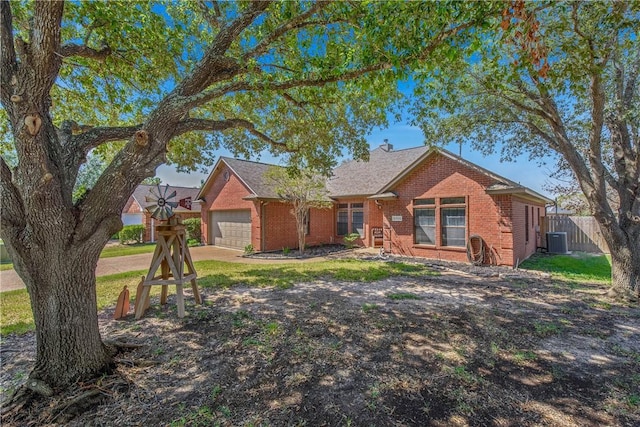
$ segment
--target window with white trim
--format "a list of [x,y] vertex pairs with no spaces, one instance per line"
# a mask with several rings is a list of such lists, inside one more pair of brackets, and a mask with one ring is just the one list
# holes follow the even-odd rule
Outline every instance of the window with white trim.
[[[434,198],[416,199],[413,201],[414,211],[414,240],[415,244],[433,245],[456,247],[465,247],[467,235],[466,208],[466,197],[448,197],[438,199]],[[438,225],[440,234],[438,243],[437,239],[437,229]]]

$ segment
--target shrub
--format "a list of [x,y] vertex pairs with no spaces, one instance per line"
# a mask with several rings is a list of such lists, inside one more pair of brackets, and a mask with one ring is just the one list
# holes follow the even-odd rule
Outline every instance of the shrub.
[[352,233],[343,237],[343,239],[344,243],[347,248],[351,249],[357,246],[354,242],[356,240],[361,236],[357,233]]
[[196,240],[200,243],[202,242],[201,237],[201,218],[190,218],[183,220],[183,224],[186,228],[187,238],[188,241],[192,240]]
[[119,233],[119,237],[120,243],[125,244],[130,242],[141,243],[143,238],[143,235],[145,230],[145,226],[141,224],[136,225],[130,225],[124,226],[122,230]]
[[244,253],[248,255],[249,255],[254,253],[254,248],[252,244],[249,244],[244,247]]

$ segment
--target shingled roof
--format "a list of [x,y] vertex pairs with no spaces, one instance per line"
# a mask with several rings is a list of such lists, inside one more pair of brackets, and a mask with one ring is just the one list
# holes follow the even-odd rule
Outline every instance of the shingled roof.
[[[424,146],[394,151],[389,143],[383,145],[371,151],[369,161],[354,160],[348,161],[335,168],[332,175],[327,181],[327,189],[331,198],[355,197],[386,198],[395,198],[394,187],[409,173],[429,156],[440,154],[492,178],[495,182],[485,190],[491,194],[517,194],[530,198],[551,202],[548,198],[530,189],[481,167],[441,148]],[[252,193],[252,198],[277,199],[278,196],[264,178],[266,171],[274,165],[225,157],[221,157],[197,196],[202,196],[217,173],[222,169],[220,165],[225,164],[231,169]]]
[[393,151],[391,144],[385,144],[370,152],[370,161],[350,161],[344,163],[334,170],[333,176],[328,180],[327,186],[331,197],[363,196],[382,199],[395,197],[393,190],[396,185],[419,164],[423,162],[429,156],[440,154],[494,179],[495,183],[485,190],[490,194],[518,194],[524,197],[539,199],[549,203],[551,200],[536,192],[515,182],[494,173],[441,148],[425,146]]
[[266,172],[271,168],[281,166],[251,161],[238,159],[222,156],[219,159],[204,185],[198,194],[198,197],[202,197],[215,176],[221,169],[221,164],[226,164],[243,183],[249,191],[253,193],[253,197],[267,199],[277,199],[279,198],[272,187],[267,184],[267,180],[264,177]]
[[333,171],[333,175],[327,182],[327,188],[331,197],[362,196],[368,196],[378,193],[390,182],[404,171],[409,169],[429,151],[429,147],[424,146],[394,151],[388,143],[385,148],[379,147],[371,151],[369,161],[354,160],[343,163]]

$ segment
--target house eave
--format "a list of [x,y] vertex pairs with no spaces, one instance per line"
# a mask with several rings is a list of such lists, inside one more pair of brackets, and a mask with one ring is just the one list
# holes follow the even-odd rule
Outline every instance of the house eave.
[[504,188],[502,189],[489,189],[485,190],[486,193],[492,195],[504,195],[508,194],[517,196],[531,201],[549,203],[553,203],[553,200],[548,198],[533,191],[527,188]]
[[386,192],[384,193],[380,193],[369,196],[368,199],[379,200],[394,200],[398,198],[397,194],[393,192]]
[[281,199],[272,197],[264,197],[254,194],[250,194],[250,195],[243,197],[242,196],[242,200],[253,201],[263,201],[267,202],[272,201],[281,201]]
[[365,198],[369,197],[369,194],[349,194],[345,195],[341,194],[339,195],[330,195],[329,198],[330,198],[337,201],[337,200],[344,199],[361,198]]

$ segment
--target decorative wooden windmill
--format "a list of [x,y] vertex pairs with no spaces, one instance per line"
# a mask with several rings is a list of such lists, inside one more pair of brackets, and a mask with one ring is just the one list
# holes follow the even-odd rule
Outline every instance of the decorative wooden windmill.
[[148,273],[143,279],[138,287],[135,305],[135,318],[140,319],[149,306],[151,285],[162,285],[160,304],[166,304],[169,285],[175,285],[177,290],[177,302],[178,314],[179,318],[185,317],[183,287],[186,282],[191,284],[196,303],[201,304],[201,297],[196,282],[197,275],[193,263],[186,241],[186,230],[179,217],[175,215],[173,209],[180,205],[191,204],[183,201],[171,201],[176,195],[176,191],[170,192],[168,184],[162,189],[158,184],[157,189],[150,188],[151,196],[146,196],[146,201],[155,204],[147,208],[152,212],[151,216],[157,220],[168,220],[167,224],[156,226],[157,243]]

